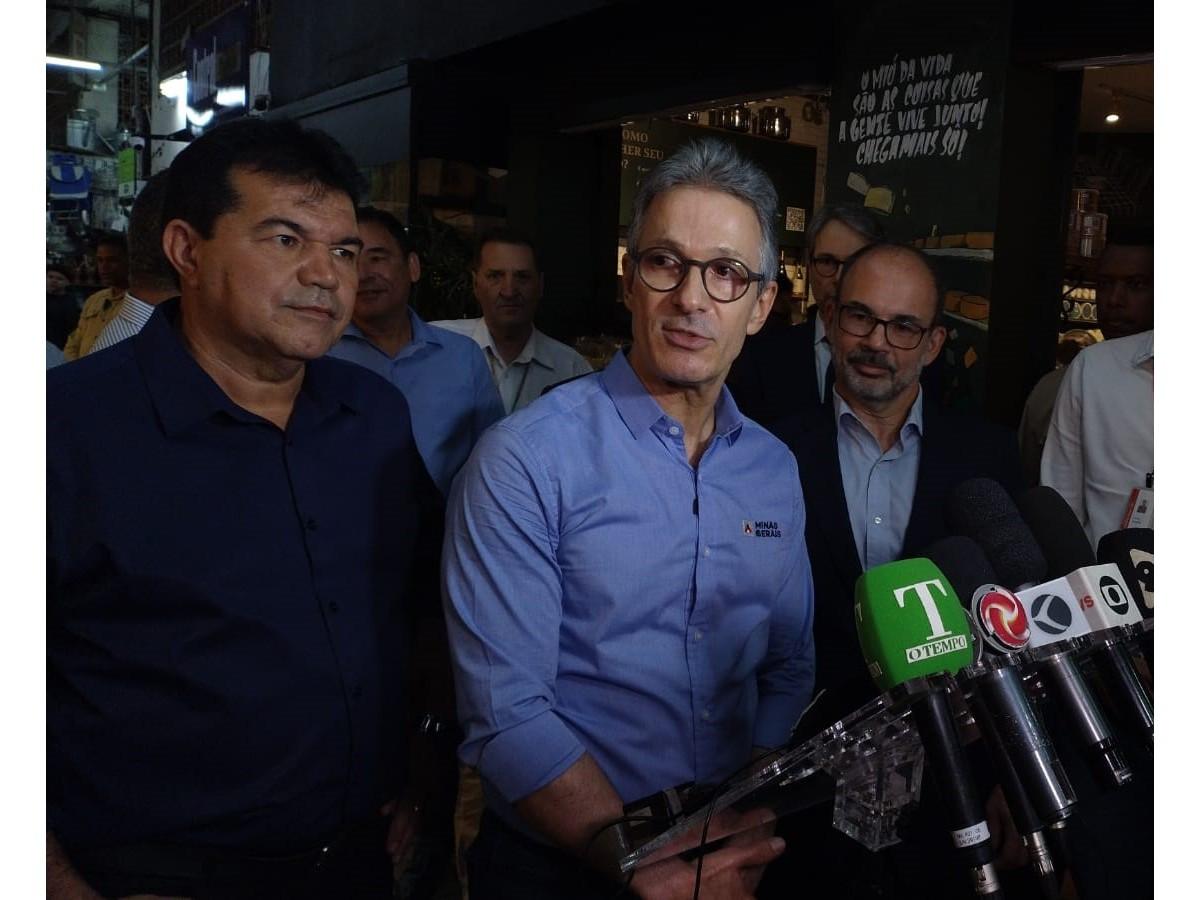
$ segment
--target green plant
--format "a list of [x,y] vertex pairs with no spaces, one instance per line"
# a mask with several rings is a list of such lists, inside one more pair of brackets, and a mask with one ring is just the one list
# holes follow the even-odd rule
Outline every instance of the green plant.
[[477,317],[482,314],[473,293],[471,266],[473,250],[469,238],[452,226],[438,219],[426,207],[416,206],[411,209],[408,227],[421,260],[422,273],[411,303],[424,320],[453,319]]

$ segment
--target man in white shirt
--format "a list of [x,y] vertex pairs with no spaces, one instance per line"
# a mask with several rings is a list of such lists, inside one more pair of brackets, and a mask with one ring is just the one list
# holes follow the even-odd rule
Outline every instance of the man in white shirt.
[[1094,546],[1103,535],[1119,528],[1134,488],[1146,488],[1153,471],[1153,249],[1148,237],[1141,243],[1125,242],[1125,238],[1110,242],[1102,257],[1096,277],[1098,316],[1106,341],[1081,351],[1068,369],[1057,398],[1041,462],[1041,480],[1062,494],[1083,524]]
[[106,323],[85,355],[104,349],[138,333],[149,319],[156,305],[179,294],[175,272],[162,251],[162,211],[168,175],[166,170],[155,175],[146,183],[134,202],[129,219],[128,244],[128,287],[113,317]]
[[442,320],[429,323],[471,337],[482,348],[500,393],[506,414],[528,405],[551,385],[593,371],[587,361],[572,348],[545,335],[532,324],[543,291],[544,279],[537,266],[535,249],[528,239],[510,229],[497,229],[484,234],[478,245],[473,263],[474,292],[483,312],[482,319]]

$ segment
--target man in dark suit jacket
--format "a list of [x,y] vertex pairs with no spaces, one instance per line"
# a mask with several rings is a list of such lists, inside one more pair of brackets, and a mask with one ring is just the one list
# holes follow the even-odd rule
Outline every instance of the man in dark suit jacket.
[[764,330],[748,339],[731,369],[726,382],[742,413],[761,424],[768,425],[804,408],[828,400],[830,352],[825,336],[829,313],[842,273],[845,260],[863,247],[885,238],[883,226],[870,210],[863,207],[832,205],[820,209],[810,222],[806,261],[808,278],[817,307],[816,314],[803,324],[778,329]]
[[[942,513],[947,494],[960,482],[971,477],[992,477],[1013,491],[1021,485],[1015,433],[976,419],[943,412],[925,396],[919,376],[936,358],[946,337],[941,324],[941,293],[934,270],[921,252],[899,245],[876,242],[847,260],[832,308],[830,340],[835,376],[831,404],[805,410],[771,426],[796,455],[806,503],[806,538],[814,580],[814,641],[816,652],[816,691],[826,689],[827,724],[877,696],[859,648],[853,614],[854,586],[864,569],[921,553],[926,546],[947,534]],[[780,831],[797,852],[772,866],[760,897],[787,896],[781,879],[791,861],[824,887],[846,897],[953,898],[970,896],[965,877],[957,879],[938,803],[922,803],[916,825],[900,845],[873,855],[830,829],[828,806]],[[946,878],[928,879],[928,873],[945,864]]]

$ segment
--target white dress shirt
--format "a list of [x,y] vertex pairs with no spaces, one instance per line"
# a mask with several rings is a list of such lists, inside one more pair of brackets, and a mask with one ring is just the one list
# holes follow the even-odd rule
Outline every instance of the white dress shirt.
[[141,300],[127,290],[115,315],[103,328],[88,351],[89,354],[109,347],[140,332],[154,311],[154,306]]
[[1147,476],[1153,472],[1153,329],[1143,333],[1106,341],[1084,349],[1068,367],[1056,401],[1041,462],[1041,482],[1055,489],[1066,499],[1082,523],[1093,546],[1108,532],[1119,529],[1133,487],[1145,488]]
[[573,377],[592,372],[592,367],[580,354],[565,344],[549,337],[535,328],[523,349],[511,363],[506,364],[499,353],[483,318],[433,321],[429,324],[465,335],[473,339],[483,350],[493,377],[499,390],[506,414],[522,408],[538,398],[545,388]]

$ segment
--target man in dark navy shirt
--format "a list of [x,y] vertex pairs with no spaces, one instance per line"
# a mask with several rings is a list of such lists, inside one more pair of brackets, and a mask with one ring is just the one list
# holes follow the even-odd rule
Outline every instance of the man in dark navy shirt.
[[330,137],[286,122],[247,119],[216,129],[193,142],[173,163],[165,205],[163,247],[179,276],[182,297],[160,305],[140,335],[50,374],[48,381],[48,895],[52,897],[145,894],[196,897],[390,897],[391,867],[384,843],[397,852],[412,834],[414,795],[406,786],[408,715],[420,711],[406,682],[406,637],[425,609],[437,617],[436,557],[441,535],[441,504],[416,450],[404,396],[372,372],[325,356],[351,317],[357,285],[354,164]]

